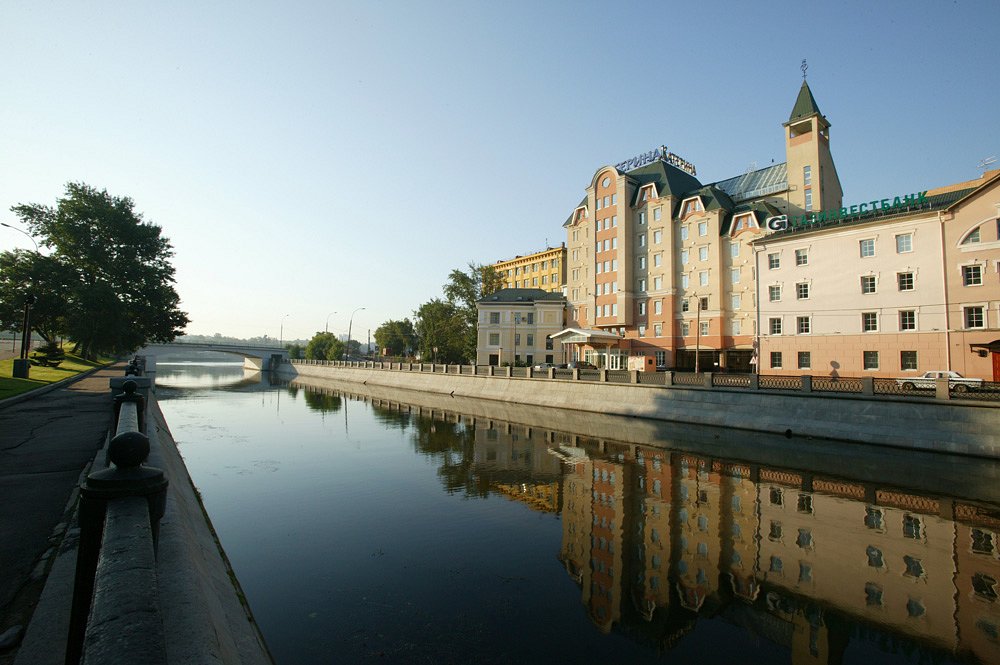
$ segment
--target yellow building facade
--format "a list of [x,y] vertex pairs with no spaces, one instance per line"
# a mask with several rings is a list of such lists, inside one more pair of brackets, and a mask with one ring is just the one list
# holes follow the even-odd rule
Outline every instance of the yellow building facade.
[[513,259],[498,261],[492,266],[503,281],[504,287],[508,289],[523,288],[534,288],[555,293],[562,293],[566,275],[565,270],[566,247],[564,243],[559,247],[549,248],[524,256],[517,256]]

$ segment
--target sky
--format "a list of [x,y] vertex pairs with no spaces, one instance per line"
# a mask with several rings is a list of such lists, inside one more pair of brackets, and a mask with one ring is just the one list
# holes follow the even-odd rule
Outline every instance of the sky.
[[[1000,155],[1000,91],[996,37],[1000,8],[997,0],[821,3],[524,1],[190,2],[0,0],[0,222],[19,223],[9,208],[20,203],[55,204],[68,182],[81,182],[133,200],[146,221],[159,225],[175,250],[176,287],[192,333],[307,339],[324,328],[362,340],[386,320],[405,318],[441,292],[451,270],[513,258],[566,241],[563,226],[597,170],[662,145],[696,165],[701,182],[713,182],[785,160],[783,130],[802,82],[801,60],[819,108],[831,123],[831,148],[848,205],[977,178],[984,158]],[[0,226],[0,250],[32,247],[26,236]]]

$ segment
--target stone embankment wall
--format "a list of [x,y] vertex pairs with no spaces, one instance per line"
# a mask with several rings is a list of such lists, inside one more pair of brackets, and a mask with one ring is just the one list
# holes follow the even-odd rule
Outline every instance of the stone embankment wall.
[[777,433],[783,433],[927,451],[1000,458],[1000,407],[989,403],[945,402],[929,399],[874,398],[857,396],[826,395],[660,386],[437,373],[323,365],[283,364],[279,371],[284,377],[307,376],[359,384],[393,387],[415,391],[588,412]]

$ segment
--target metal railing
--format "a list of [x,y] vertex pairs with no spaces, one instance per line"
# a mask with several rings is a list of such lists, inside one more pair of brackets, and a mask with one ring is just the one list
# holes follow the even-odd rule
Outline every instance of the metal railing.
[[911,388],[901,379],[864,377],[765,375],[729,373],[657,372],[626,370],[549,368],[536,370],[530,367],[521,367],[478,365],[451,365],[403,362],[291,360],[292,365],[312,365],[393,371],[422,372],[518,379],[598,382],[666,387],[676,387],[746,391],[780,391],[804,394],[828,394],[855,395],[865,397],[953,399],[983,401],[1000,401],[1000,382],[985,382],[973,386],[957,384],[942,392],[943,384],[933,389]]

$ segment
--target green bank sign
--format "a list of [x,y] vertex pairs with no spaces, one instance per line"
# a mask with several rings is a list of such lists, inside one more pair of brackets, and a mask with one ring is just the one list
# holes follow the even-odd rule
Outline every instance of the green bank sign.
[[921,205],[927,202],[927,190],[918,193],[872,201],[838,209],[826,210],[803,215],[783,215],[769,217],[766,222],[767,230],[778,231],[824,223],[852,217],[874,211],[882,211],[887,212]]

